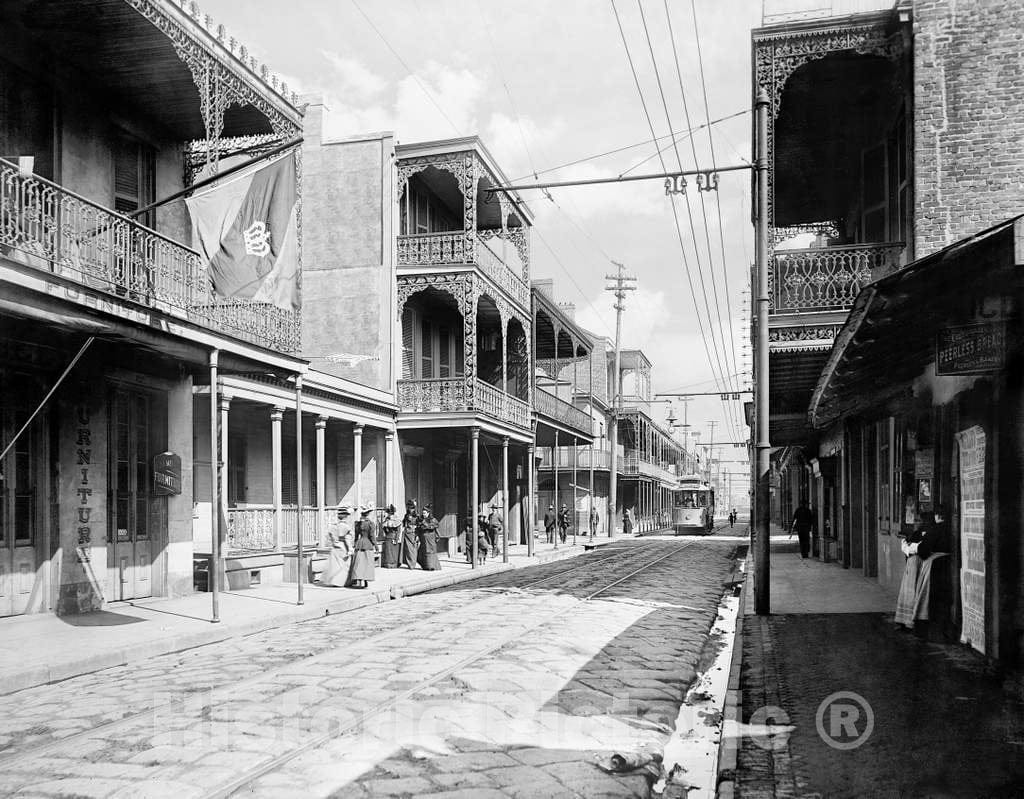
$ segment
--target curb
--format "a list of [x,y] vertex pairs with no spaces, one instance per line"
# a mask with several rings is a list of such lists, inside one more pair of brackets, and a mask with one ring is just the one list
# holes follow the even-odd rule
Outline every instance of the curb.
[[226,627],[211,623],[208,630],[177,635],[140,643],[129,648],[118,648],[98,654],[87,656],[73,662],[36,667],[3,675],[0,696],[43,685],[49,684],[162,655],[171,654],[260,632],[375,605],[504,572],[561,560],[585,553],[582,546],[535,554],[529,562],[519,565],[500,562],[473,570],[423,580],[406,586],[393,585],[364,594],[346,597],[315,607],[297,606],[292,610],[270,617]]
[[718,781],[716,789],[717,799],[732,799],[736,794],[736,773],[740,743],[740,739],[737,733],[742,716],[742,701],[740,684],[742,661],[742,653],[744,614],[751,560],[749,550],[744,562],[744,576],[739,595],[739,611],[737,616],[729,678],[723,714],[723,731],[720,739],[717,769]]

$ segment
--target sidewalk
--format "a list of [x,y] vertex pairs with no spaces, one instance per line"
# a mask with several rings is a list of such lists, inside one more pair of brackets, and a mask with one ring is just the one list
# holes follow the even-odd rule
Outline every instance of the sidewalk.
[[295,582],[220,593],[219,623],[213,624],[211,594],[203,592],[176,599],[157,598],[110,603],[105,611],[75,616],[38,614],[0,619],[0,695],[167,653],[179,651],[288,624],[376,604],[504,571],[575,556],[585,553],[583,536],[574,547],[570,541],[556,548],[538,539],[533,557],[527,557],[525,545],[510,546],[509,563],[504,565],[500,555],[474,570],[463,558],[449,559],[441,555],[441,571],[376,569],[376,578],[367,589],[335,588],[304,584],[304,605],[296,605],[297,589]]
[[[720,760],[719,797],[848,797],[1019,796],[1024,780],[1024,704],[1004,692],[1002,682],[981,656],[964,646],[937,644],[891,623],[896,597],[856,571],[814,560],[800,560],[796,541],[773,536],[771,559],[771,616],[753,616],[753,578],[744,586],[745,609],[730,676],[730,698]],[[752,570],[752,556],[747,558],[748,575]]]

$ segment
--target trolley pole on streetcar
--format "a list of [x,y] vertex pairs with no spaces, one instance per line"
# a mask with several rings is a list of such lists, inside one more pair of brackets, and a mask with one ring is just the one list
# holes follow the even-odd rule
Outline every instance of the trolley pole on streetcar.
[[621,320],[626,292],[636,290],[636,281],[636,277],[624,275],[625,265],[612,261],[618,269],[616,275],[606,275],[606,279],[613,281],[612,285],[606,286],[605,290],[612,292],[616,299],[614,306],[616,313],[616,327],[614,357],[613,390],[613,397],[609,436],[611,445],[609,480],[608,537],[614,537],[616,529],[617,497],[617,467],[618,417],[621,410],[621,381],[620,366],[621,344]]
[[756,179],[756,300],[755,385],[755,449],[756,453],[755,486],[756,529],[755,550],[755,610],[758,615],[770,615],[770,497],[769,480],[770,458],[769,429],[768,309],[769,305],[768,286],[768,170],[767,119],[769,100],[764,88],[759,88],[755,99],[756,141],[755,175]]

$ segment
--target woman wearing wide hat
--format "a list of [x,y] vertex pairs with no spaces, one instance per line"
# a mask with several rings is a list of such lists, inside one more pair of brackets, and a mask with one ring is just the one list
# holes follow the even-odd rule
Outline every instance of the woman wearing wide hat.
[[441,569],[437,553],[438,523],[431,513],[431,508],[430,504],[425,504],[416,528],[416,533],[419,540],[418,545],[417,560],[421,568],[425,570],[437,570]]
[[337,521],[329,527],[327,536],[330,547],[330,551],[325,568],[321,576],[320,583],[325,586],[342,587],[346,585],[348,577],[353,543],[352,526],[349,520],[351,509],[347,506],[340,506],[337,511]]
[[369,518],[373,508],[368,505],[363,505],[360,510],[361,518],[356,525],[355,542],[353,546],[353,553],[348,582],[352,587],[361,588],[367,588],[368,582],[374,580],[374,555],[376,548],[374,523]]

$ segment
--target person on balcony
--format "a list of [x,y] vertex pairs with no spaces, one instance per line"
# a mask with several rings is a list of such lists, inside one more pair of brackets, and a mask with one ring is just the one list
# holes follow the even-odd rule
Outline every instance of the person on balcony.
[[554,543],[554,532],[557,522],[557,516],[555,512],[555,508],[553,504],[550,504],[544,518],[544,524],[546,535],[547,543]]
[[330,550],[326,566],[321,576],[320,583],[325,586],[344,587],[348,579],[353,541],[353,535],[352,526],[349,520],[351,509],[343,505],[337,509],[337,521],[329,527],[327,535]]
[[424,504],[422,513],[416,527],[416,534],[418,539],[417,560],[421,568],[425,570],[440,570],[440,565],[437,553],[438,531],[438,521],[433,517],[430,504]]
[[418,520],[415,500],[409,499],[406,504],[406,512],[402,521],[401,563],[411,570],[416,568],[418,542],[416,533]]
[[381,567],[390,569],[399,567],[401,544],[401,531],[402,523],[393,504],[389,504],[386,510],[386,516],[382,524],[384,531],[384,537],[382,550]]
[[360,510],[361,519],[356,523],[352,558],[348,579],[348,585],[357,588],[368,588],[368,582],[374,580],[374,555],[377,550],[375,538],[375,525],[370,518],[373,508],[369,505],[363,505]]

